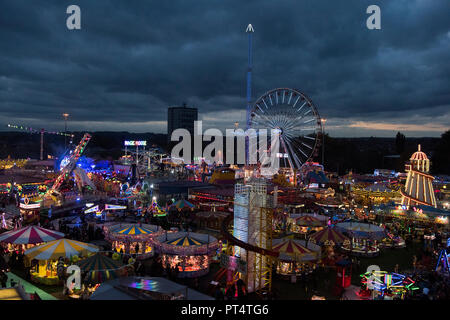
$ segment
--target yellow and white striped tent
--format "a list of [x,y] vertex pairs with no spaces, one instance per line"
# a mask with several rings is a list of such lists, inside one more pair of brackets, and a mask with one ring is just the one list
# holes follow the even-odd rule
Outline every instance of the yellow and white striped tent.
[[45,244],[31,248],[25,251],[25,255],[30,259],[45,260],[56,260],[60,257],[69,258],[76,255],[80,256],[85,256],[89,253],[96,252],[100,251],[98,247],[94,245],[73,240],[63,238],[45,243]]

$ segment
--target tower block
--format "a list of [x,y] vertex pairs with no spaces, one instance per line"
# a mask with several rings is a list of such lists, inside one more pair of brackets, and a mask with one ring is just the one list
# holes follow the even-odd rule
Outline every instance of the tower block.
[[428,174],[430,167],[430,161],[424,152],[421,151],[421,147],[419,143],[418,147],[418,151],[412,155],[409,162],[405,166],[405,170],[408,174],[404,189],[401,190],[402,198],[402,204],[408,207],[420,205],[424,205],[436,207],[436,201],[432,184],[434,177]]

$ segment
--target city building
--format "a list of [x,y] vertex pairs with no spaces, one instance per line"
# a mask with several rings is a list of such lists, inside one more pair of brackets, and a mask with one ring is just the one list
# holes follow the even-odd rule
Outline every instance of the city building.
[[168,107],[168,129],[167,131],[169,144],[171,139],[172,132],[177,129],[182,128],[187,129],[193,136],[194,130],[194,121],[198,120],[198,108],[187,107],[184,103],[182,107]]

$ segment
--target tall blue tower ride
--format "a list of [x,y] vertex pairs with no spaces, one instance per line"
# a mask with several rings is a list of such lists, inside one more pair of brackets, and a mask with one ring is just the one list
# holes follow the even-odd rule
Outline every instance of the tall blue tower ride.
[[[252,110],[251,102],[251,98],[252,94],[251,90],[252,70],[252,34],[254,30],[251,24],[249,24],[246,29],[246,33],[248,33],[248,58],[247,81],[247,97],[246,120],[246,130],[250,129],[251,115],[251,108]],[[245,142],[246,153],[245,155],[246,165],[248,165],[249,155],[249,139],[246,135]]]

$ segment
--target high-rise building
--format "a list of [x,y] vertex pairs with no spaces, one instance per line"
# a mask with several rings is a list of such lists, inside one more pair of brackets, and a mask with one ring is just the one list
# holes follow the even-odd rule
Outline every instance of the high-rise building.
[[170,143],[172,132],[175,130],[181,128],[188,130],[193,136],[194,132],[194,121],[198,120],[198,108],[187,107],[184,103],[182,107],[168,107],[168,131],[167,129],[168,136],[168,140]]

